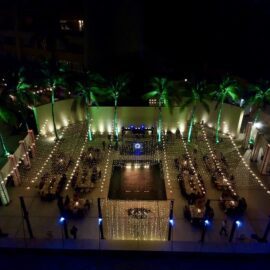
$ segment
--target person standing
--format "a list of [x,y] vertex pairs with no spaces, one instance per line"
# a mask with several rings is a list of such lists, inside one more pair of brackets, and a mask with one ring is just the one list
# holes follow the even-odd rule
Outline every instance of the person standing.
[[0,227],[0,238],[4,238],[9,236],[8,235],[7,233],[3,233],[2,229]]
[[73,239],[76,239],[77,238],[77,234],[78,228],[74,225],[73,225],[70,231],[70,233],[73,237]]
[[225,234],[225,236],[228,236],[227,225],[227,221],[225,218],[222,222],[220,232],[219,234],[221,235]]

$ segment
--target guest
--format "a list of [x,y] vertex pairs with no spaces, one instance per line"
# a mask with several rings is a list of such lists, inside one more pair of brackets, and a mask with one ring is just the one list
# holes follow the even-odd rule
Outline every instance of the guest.
[[62,182],[65,183],[67,179],[67,177],[65,173],[64,173],[61,178]]
[[73,239],[76,239],[77,237],[77,232],[78,230],[76,226],[74,224],[70,231],[70,233],[73,237]]
[[77,193],[74,193],[73,197],[73,201],[78,201],[79,197]]
[[90,208],[90,202],[87,198],[84,205],[85,210],[86,209],[89,210]]
[[63,214],[64,210],[63,197],[61,196],[59,196],[57,202],[58,207],[61,215]]
[[219,234],[221,235],[225,234],[225,236],[228,236],[227,227],[227,221],[225,218],[222,222],[221,228]]
[[68,195],[66,195],[64,203],[64,206],[67,207],[70,203],[70,199]]
[[4,238],[9,236],[8,235],[7,233],[3,233],[2,229],[0,227],[0,238]]

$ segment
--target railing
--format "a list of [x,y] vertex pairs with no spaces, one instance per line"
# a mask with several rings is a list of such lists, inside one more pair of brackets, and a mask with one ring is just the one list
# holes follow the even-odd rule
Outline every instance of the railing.
[[[168,240],[169,226],[169,218],[164,221],[164,218],[159,219],[158,217],[137,219],[133,217],[115,217],[115,223],[109,222],[110,226],[115,226],[108,232],[109,228],[104,228],[104,239],[100,238],[99,221],[96,205],[92,205],[89,211],[82,218],[70,218],[66,217],[66,228],[60,218],[60,215],[55,202],[55,207],[52,207],[53,202],[47,204],[40,201],[39,197],[25,197],[25,204],[28,212],[29,222],[33,235],[33,239],[31,239],[27,225],[26,217],[20,207],[19,202],[15,202],[17,207],[13,207],[12,214],[10,210],[5,211],[1,211],[0,222],[1,233],[0,242],[0,247],[28,248],[71,249],[101,249],[148,250],[171,251],[224,252],[253,252],[262,253],[270,251],[270,245],[265,243],[270,240],[269,231],[269,219],[249,219],[247,218],[239,219],[239,223],[234,219],[228,219],[227,222],[226,230],[221,231],[223,218],[218,217],[206,223],[193,221],[193,223],[183,218],[175,218],[172,223],[172,228],[169,242]],[[76,240],[71,233],[71,230],[74,225],[77,229]],[[104,226],[107,218],[102,220]]]

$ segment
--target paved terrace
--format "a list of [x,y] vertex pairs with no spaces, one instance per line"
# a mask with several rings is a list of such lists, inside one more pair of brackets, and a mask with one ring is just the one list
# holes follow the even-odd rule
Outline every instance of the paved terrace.
[[[201,235],[201,230],[192,226],[183,216],[183,209],[187,202],[181,195],[177,179],[177,172],[174,165],[174,158],[181,156],[185,153],[183,141],[180,139],[176,139],[174,134],[170,139],[164,137],[165,148],[156,151],[155,158],[161,159],[165,167],[165,155],[169,166],[167,170],[170,180],[165,179],[167,198],[174,201],[174,224],[171,242],[145,241],[112,241],[100,240],[98,226],[97,197],[106,198],[108,193],[110,176],[113,160],[122,158],[118,152],[108,147],[109,142],[107,138],[108,134],[96,135],[92,142],[86,142],[86,147],[92,146],[102,149],[102,140],[107,142],[106,150],[102,152],[102,161],[99,165],[102,171],[102,179],[98,181],[91,192],[81,196],[92,201],[90,210],[83,219],[68,220],[69,229],[74,224],[78,229],[77,240],[62,240],[62,228],[58,222],[59,212],[56,201],[48,202],[41,201],[37,187],[38,180],[36,178],[43,172],[50,170],[51,163],[50,159],[45,166],[44,161],[49,158],[55,143],[52,136],[41,137],[37,144],[37,153],[36,158],[32,160],[32,168],[28,171],[21,170],[22,186],[9,188],[9,193],[12,201],[8,206],[0,208],[0,226],[3,232],[9,233],[8,238],[0,239],[0,246],[21,247],[29,247],[98,249],[170,250],[208,252],[257,252],[269,252],[269,245],[256,242],[250,235],[255,234],[262,236],[269,219],[270,209],[270,196],[254,179],[247,167],[243,163],[229,137],[224,135],[221,143],[216,145],[214,141],[214,130],[206,128],[207,138],[213,150],[222,151],[229,164],[231,172],[235,175],[236,189],[241,197],[245,197],[248,207],[242,221],[242,226],[236,230],[233,244],[229,244],[227,237],[219,235],[221,223],[225,216],[217,201],[210,202],[215,214],[213,222],[206,232],[204,244],[199,243]],[[58,132],[64,136],[55,149],[56,154],[62,152],[71,154],[74,162],[67,172],[68,180],[80,155],[81,150],[85,141],[86,127],[84,123],[71,124]],[[201,132],[199,126],[194,129],[192,143],[188,146],[188,150],[191,155],[194,148],[198,149],[196,156],[198,167],[198,171],[203,177],[206,189],[206,197],[212,200],[218,200],[222,193],[212,186],[209,175],[201,157],[209,151],[206,142],[200,136]],[[33,241],[27,240],[28,235],[22,220],[22,216],[19,201],[19,196],[24,196],[35,238]],[[68,193],[71,198],[74,191],[70,185],[62,193],[63,197]],[[249,152],[240,152],[249,164]],[[263,178],[264,183],[268,185],[267,178]],[[241,141],[236,141],[237,146],[241,146]],[[229,220],[229,231],[233,221]]]

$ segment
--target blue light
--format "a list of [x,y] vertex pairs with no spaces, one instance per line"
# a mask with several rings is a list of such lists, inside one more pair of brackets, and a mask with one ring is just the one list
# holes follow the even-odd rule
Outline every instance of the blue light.
[[204,222],[205,226],[206,226],[210,225],[210,221],[206,219]]
[[135,143],[134,147],[136,148],[134,149],[140,149],[141,148],[141,144],[139,143]]
[[171,225],[172,227],[174,224],[174,220],[172,219],[170,219],[169,222]]
[[101,225],[102,221],[102,218],[99,218],[98,220],[98,224]]
[[141,127],[143,130],[145,128],[144,124],[142,124]]
[[64,217],[60,217],[59,222],[60,223],[62,224],[65,220],[65,218]]
[[238,228],[239,227],[242,225],[241,221],[237,220],[235,221],[237,222],[235,222]]

